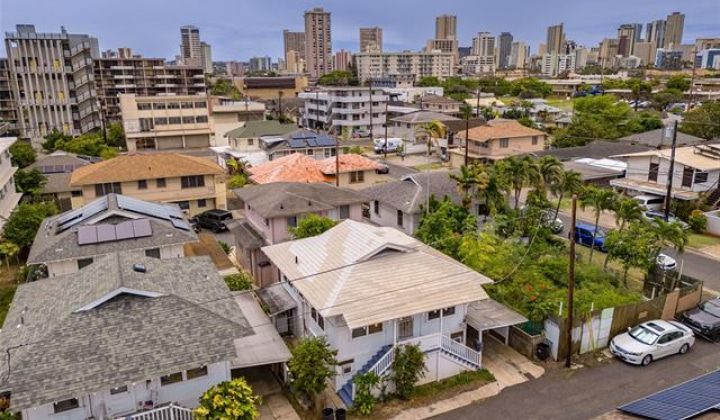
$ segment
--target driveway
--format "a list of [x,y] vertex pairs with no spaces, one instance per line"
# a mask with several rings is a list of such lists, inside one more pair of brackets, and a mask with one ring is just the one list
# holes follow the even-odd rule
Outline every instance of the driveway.
[[594,366],[571,371],[560,368],[548,368],[541,378],[520,384],[503,390],[500,395],[432,418],[439,420],[546,420],[550,419],[579,420],[591,419],[613,410],[618,406],[646,396],[695,377],[720,367],[720,346],[699,340],[689,354],[682,356],[674,356],[655,362],[647,367],[632,366],[613,359]]

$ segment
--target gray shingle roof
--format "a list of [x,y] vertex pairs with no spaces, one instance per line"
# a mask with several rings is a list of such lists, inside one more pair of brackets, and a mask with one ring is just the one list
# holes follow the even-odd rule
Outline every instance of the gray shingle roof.
[[[89,158],[82,158],[74,154],[63,152],[56,152],[48,156],[42,158],[25,168],[26,171],[37,169],[43,172],[42,167],[53,166],[67,166],[65,165],[84,166],[95,162]],[[43,193],[48,194],[75,191],[79,191],[81,187],[71,187],[69,184],[72,171],[67,172],[43,173],[48,182],[43,187]],[[95,159],[96,162],[101,159]]]
[[429,173],[420,173],[409,175],[400,180],[372,186],[361,191],[372,200],[376,200],[410,214],[420,212],[420,207],[426,202],[428,184],[430,194],[434,194],[437,200],[447,196],[455,203],[460,204],[462,199],[457,190],[457,183],[451,179],[448,172],[431,172]]
[[[641,145],[656,148],[667,148],[671,147],[673,137],[668,135],[663,128],[635,134],[624,137],[618,139],[618,141],[624,142],[636,145]],[[677,146],[690,146],[705,142],[707,140],[680,132],[677,132]]]
[[[75,274],[37,281],[19,286],[0,335],[0,349],[11,349],[11,375],[3,388],[12,391],[12,409],[18,410],[107,389],[213,363],[229,360],[235,356],[234,340],[254,333],[227,287],[208,258],[162,260],[121,254],[111,254],[98,259]],[[136,263],[146,264],[146,273],[134,272],[132,266]],[[7,365],[4,353],[0,373],[4,379],[7,375]]]
[[240,127],[225,133],[225,137],[232,138],[254,138],[271,135],[282,136],[298,129],[295,124],[282,124],[276,120],[269,120],[267,121],[247,121],[243,127]]
[[354,190],[336,187],[325,183],[311,183],[280,182],[252,186],[234,190],[235,194],[262,216],[266,218],[285,217],[325,210],[330,210],[339,206],[360,203],[368,201],[368,197]]
[[584,146],[550,149],[531,153],[535,156],[540,157],[548,155],[554,156],[563,161],[581,158],[592,158],[596,159],[605,158],[616,155],[643,152],[651,148],[641,145],[636,145],[611,141],[604,141],[596,140]]
[[231,233],[234,235],[237,247],[244,249],[252,249],[259,248],[268,244],[266,238],[251,225],[253,224],[246,219],[236,219],[229,223],[228,227]]
[[[143,249],[182,244],[198,241],[197,235],[191,230],[185,230],[174,227],[170,221],[147,216],[118,208],[115,194],[111,194],[98,200],[108,200],[108,209],[70,229],[57,233],[55,228],[56,222],[62,215],[55,216],[44,220],[36,236],[28,257],[28,264],[39,264],[69,259],[76,259],[134,249]],[[117,241],[83,245],[78,244],[77,231],[76,227],[92,224],[97,222],[114,224],[131,218],[146,218],[150,221],[152,236]],[[147,202],[148,206],[164,206],[161,204]]]

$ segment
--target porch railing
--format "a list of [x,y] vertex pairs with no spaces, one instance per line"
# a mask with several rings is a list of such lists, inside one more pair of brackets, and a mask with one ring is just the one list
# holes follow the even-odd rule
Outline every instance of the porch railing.
[[474,365],[479,368],[481,364],[481,354],[478,352],[444,335],[441,338],[441,346],[443,350]]
[[375,363],[368,371],[373,372],[380,378],[392,365],[394,361],[395,357],[395,347],[393,346],[388,350],[386,354]]
[[138,413],[130,416],[121,417],[118,419],[143,420],[194,420],[194,411],[190,409],[171,404],[169,405]]

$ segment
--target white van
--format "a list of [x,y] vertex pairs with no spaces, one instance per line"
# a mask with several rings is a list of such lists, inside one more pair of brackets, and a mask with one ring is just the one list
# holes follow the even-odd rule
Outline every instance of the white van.
[[[403,140],[400,138],[387,138],[387,152],[395,152],[400,145],[403,144]],[[374,139],[374,153],[379,154],[384,153],[385,146],[386,142],[384,138]]]
[[659,210],[664,209],[665,197],[653,195],[647,195],[643,194],[641,195],[637,195],[632,198],[640,203],[641,207],[647,210]]

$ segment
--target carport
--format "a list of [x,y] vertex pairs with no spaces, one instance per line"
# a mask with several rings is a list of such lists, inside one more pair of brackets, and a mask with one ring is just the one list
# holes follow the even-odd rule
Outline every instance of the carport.
[[510,327],[514,325],[523,323],[529,321],[524,316],[492,299],[486,299],[474,302],[469,305],[466,318],[467,326],[467,345],[473,348],[477,348],[477,342],[473,342],[471,339],[480,340],[483,332],[487,332],[497,337],[507,345],[510,337]]

